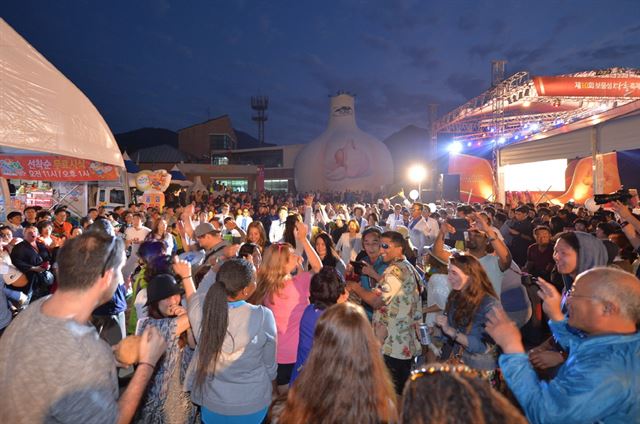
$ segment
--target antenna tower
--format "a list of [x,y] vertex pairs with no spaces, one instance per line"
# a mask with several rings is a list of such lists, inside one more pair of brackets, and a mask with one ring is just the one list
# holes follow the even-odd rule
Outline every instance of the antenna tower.
[[264,133],[264,129],[265,123],[268,118],[266,114],[266,111],[268,107],[269,99],[267,96],[251,96],[251,107],[256,113],[252,116],[252,120],[258,122],[258,137],[260,145],[263,145],[265,141]]

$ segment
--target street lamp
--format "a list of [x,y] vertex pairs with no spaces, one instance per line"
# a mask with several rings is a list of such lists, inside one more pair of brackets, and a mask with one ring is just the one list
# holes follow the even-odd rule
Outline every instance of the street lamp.
[[422,191],[420,186],[425,179],[427,175],[427,170],[423,165],[419,164],[415,164],[410,166],[408,170],[408,176],[409,180],[413,183],[418,183],[418,190],[419,196],[417,197],[421,200]]

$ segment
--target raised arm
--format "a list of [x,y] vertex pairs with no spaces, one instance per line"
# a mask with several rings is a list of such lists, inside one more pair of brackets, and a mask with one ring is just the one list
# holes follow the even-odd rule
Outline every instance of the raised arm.
[[432,253],[435,257],[440,259],[445,262],[449,261],[450,254],[444,250],[444,239],[447,234],[451,233],[455,233],[455,228],[445,222],[441,224],[438,234],[434,243]]
[[190,263],[175,256],[173,266],[173,270],[176,276],[182,281],[185,292],[185,299],[189,302],[190,298],[195,294],[196,290],[191,273],[191,265]]
[[499,264],[500,270],[504,272],[511,267],[512,257],[510,252],[504,241],[502,241],[486,222],[481,217],[476,214],[475,224],[478,229],[486,233],[490,244],[494,249],[499,260]]
[[323,265],[317,253],[310,243],[308,237],[307,239],[308,227],[304,223],[297,221],[295,229],[294,234],[296,238],[296,242],[302,245],[307,256],[312,272],[317,273],[319,272]]

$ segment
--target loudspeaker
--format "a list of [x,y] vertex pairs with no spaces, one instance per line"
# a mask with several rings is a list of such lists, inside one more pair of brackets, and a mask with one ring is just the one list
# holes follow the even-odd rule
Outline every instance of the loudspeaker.
[[444,200],[453,201],[460,201],[460,174],[444,174],[442,182],[442,196]]

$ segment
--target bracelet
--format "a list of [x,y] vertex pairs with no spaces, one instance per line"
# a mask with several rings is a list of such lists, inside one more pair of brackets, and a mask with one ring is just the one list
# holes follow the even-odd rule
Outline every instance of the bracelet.
[[138,362],[138,365],[147,365],[151,367],[153,369],[155,369],[155,365],[150,364],[152,363],[144,362]]
[[176,281],[178,282],[182,282],[182,281],[193,277],[192,276],[191,274],[189,275],[184,277],[180,276],[177,276]]

